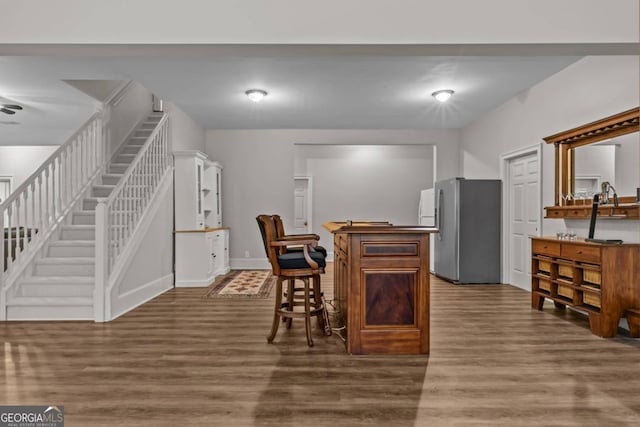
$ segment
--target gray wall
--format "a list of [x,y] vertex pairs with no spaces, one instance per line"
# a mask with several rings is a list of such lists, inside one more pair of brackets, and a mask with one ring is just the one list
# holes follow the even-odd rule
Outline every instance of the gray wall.
[[34,172],[39,168],[42,164],[52,153],[60,147],[56,146],[0,146],[0,175],[11,176],[13,180],[11,191],[14,191]]
[[[397,2],[386,0],[300,0],[292,1],[236,0],[161,2],[154,0],[128,1],[123,15],[124,4],[111,2],[88,2],[69,0],[19,2],[19,8],[14,0],[1,0],[0,41],[13,44],[36,43],[54,44],[48,51],[56,48],[55,44],[121,44],[125,43],[148,44],[266,44],[273,43],[296,44],[415,44],[428,43],[455,44],[555,43],[638,42],[638,2],[633,0],[604,1],[600,0],[539,0],[534,1],[494,0],[473,1],[463,0],[442,0]],[[603,19],[615,14],[615,19]]]
[[[418,224],[418,207],[420,190],[433,187],[434,161],[433,153],[434,145],[295,145],[295,175],[309,176],[313,177],[313,193],[312,231],[320,235],[324,244],[331,253],[332,235],[322,228],[323,223],[334,220],[387,220],[395,224]],[[284,217],[285,230],[293,230],[293,217]]]
[[169,102],[164,102],[164,109],[170,115],[169,127],[171,151],[184,151],[195,150],[204,152],[205,146],[205,138],[206,134],[204,128],[198,124],[173,103]]
[[113,154],[139,122],[150,114],[152,109],[152,95],[150,91],[137,82],[133,82],[125,91],[122,95],[113,101],[111,108],[110,118],[107,127],[109,138],[109,145],[108,152]]
[[[542,206],[554,205],[554,148],[543,142],[542,138],[640,105],[639,56],[591,56],[582,59],[527,90],[486,115],[462,131],[461,150],[461,167],[466,178],[499,178],[499,158],[501,154],[536,144],[542,144],[542,176],[540,182],[542,190]],[[604,220],[598,222],[597,236],[601,238],[618,238],[630,242],[640,242],[640,223],[634,220],[620,221]],[[566,228],[573,228],[581,237],[588,234],[588,220],[567,220],[545,219],[542,225],[542,235],[551,235]]]
[[615,138],[616,145],[615,174],[615,187],[619,194],[626,195],[632,195],[636,194],[636,188],[640,188],[640,133],[635,133]]
[[[206,152],[212,160],[220,161],[223,166],[223,225],[230,227],[230,255],[232,268],[250,268],[267,265],[255,218],[259,213],[279,213],[288,219],[293,218],[293,198],[295,167],[295,144],[344,145],[436,145],[436,178],[441,179],[459,175],[459,131],[347,130],[207,130]],[[417,216],[417,200],[411,209]],[[322,240],[324,245],[330,247],[333,242]]]

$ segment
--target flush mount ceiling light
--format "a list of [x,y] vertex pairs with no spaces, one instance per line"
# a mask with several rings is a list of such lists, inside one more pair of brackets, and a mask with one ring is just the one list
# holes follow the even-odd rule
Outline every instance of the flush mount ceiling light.
[[245,92],[245,93],[250,100],[257,103],[261,101],[268,94],[266,91],[259,89],[250,89]]
[[446,89],[448,90],[439,90],[432,93],[432,96],[441,102],[445,102],[454,94],[454,90],[450,90]]
[[24,109],[21,106],[13,104],[4,104],[0,103],[0,112],[11,115],[15,114],[15,110],[20,110]]

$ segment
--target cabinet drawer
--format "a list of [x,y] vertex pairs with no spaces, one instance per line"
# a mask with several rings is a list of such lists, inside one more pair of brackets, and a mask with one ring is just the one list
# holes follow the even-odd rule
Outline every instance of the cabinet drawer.
[[553,256],[560,256],[561,251],[560,250],[560,243],[556,242],[543,241],[539,240],[532,240],[532,253],[537,254],[541,254]]
[[595,293],[588,292],[584,292],[583,297],[583,302],[586,304],[599,308],[601,308],[601,299],[599,294]]
[[565,244],[567,245],[562,245],[562,256],[573,259],[573,260],[582,261],[600,262],[600,247],[595,246],[579,245]]

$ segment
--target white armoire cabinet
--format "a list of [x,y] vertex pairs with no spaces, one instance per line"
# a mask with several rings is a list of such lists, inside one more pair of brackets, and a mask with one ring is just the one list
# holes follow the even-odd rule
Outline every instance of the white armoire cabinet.
[[222,167],[219,163],[209,160],[205,154],[198,151],[182,151],[174,153],[175,238],[175,273],[176,287],[205,287],[210,285],[217,276],[225,274],[229,271],[229,229],[222,226],[222,208],[221,189]]

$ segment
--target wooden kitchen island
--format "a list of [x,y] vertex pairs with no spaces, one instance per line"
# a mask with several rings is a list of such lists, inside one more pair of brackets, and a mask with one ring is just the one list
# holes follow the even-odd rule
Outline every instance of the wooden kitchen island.
[[337,327],[344,327],[343,333],[347,350],[350,354],[429,354],[429,234],[438,231],[432,227],[414,226],[396,226],[382,222],[328,222],[322,226],[334,234],[334,296]]

